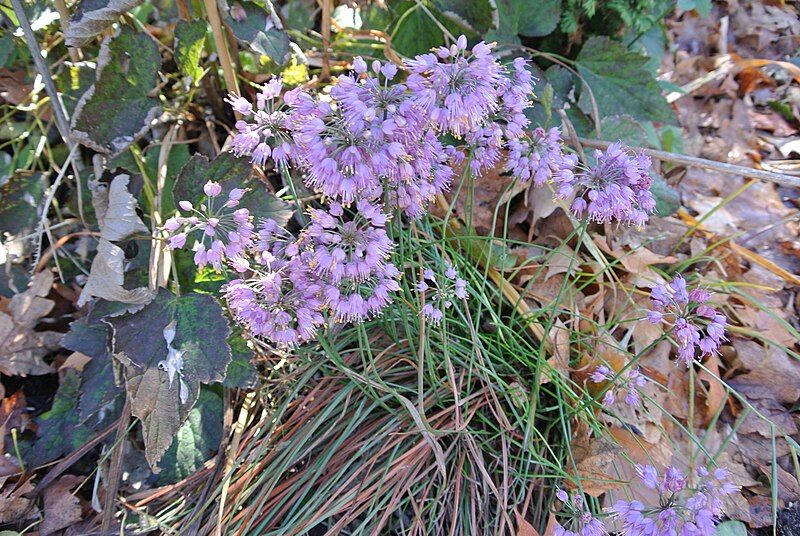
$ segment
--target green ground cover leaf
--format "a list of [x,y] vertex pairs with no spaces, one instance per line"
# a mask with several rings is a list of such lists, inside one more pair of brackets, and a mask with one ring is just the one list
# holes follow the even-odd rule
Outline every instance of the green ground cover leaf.
[[[578,71],[590,88],[595,98],[601,116],[618,115],[627,114],[637,119],[674,123],[676,119],[672,109],[662,95],[657,82],[645,68],[648,58],[640,53],[628,50],[625,46],[606,37],[592,36],[587,40],[576,59]],[[586,88],[582,88],[578,104],[585,113],[591,113],[592,107],[589,93]]]
[[156,86],[161,58],[156,43],[147,35],[123,26],[117,36],[108,38],[103,42],[98,59],[96,83],[84,93],[76,106],[72,122],[72,135],[79,142],[99,152],[112,155],[118,154],[146,133],[160,109],[157,98],[148,95]]
[[165,453],[162,459],[163,470],[159,473],[157,481],[158,485],[171,484],[189,476],[202,467],[203,463],[210,458],[219,447],[222,436],[223,402],[220,389],[206,386],[201,386],[197,403],[189,412],[187,419],[180,428],[175,435],[175,439]]
[[176,24],[175,33],[175,60],[182,74],[189,77],[195,82],[199,80],[204,70],[199,66],[202,51],[205,43],[207,31],[207,24],[205,20],[184,21],[182,20]]
[[139,418],[143,425],[146,458],[155,471],[158,462],[170,446],[177,432],[188,417],[198,398],[201,383],[221,382],[231,358],[231,350],[226,341],[231,331],[222,309],[215,299],[209,295],[189,294],[177,297],[163,288],[152,302],[136,313],[104,320],[113,328],[113,355],[123,366],[123,372],[133,415]]

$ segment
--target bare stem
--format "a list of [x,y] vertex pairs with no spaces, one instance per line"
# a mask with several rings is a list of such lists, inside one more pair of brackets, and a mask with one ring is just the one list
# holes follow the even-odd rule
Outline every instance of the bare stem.
[[233,63],[217,5],[216,0],[204,0],[205,8],[212,28],[212,32],[219,59],[228,91],[239,94],[239,88],[237,79],[233,69]]
[[331,26],[331,8],[332,0],[322,0],[321,30],[323,46],[322,69],[321,77],[324,81],[330,78],[330,48]]

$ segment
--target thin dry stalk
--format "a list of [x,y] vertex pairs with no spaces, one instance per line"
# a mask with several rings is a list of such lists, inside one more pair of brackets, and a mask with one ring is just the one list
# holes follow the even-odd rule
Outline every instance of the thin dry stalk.
[[330,48],[332,5],[332,0],[322,0],[321,29],[323,47],[322,60],[322,70],[320,78],[324,81],[330,79]]
[[228,91],[238,94],[240,93],[237,78],[233,68],[234,64],[232,60],[225,32],[216,1],[214,0],[203,0],[209,21],[211,25],[213,37],[223,72],[223,75]]

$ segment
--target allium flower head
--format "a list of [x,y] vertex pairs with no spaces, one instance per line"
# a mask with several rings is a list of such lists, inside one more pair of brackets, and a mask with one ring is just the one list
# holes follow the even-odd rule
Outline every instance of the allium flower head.
[[511,172],[513,176],[522,182],[533,181],[534,186],[541,186],[550,182],[556,183],[559,196],[567,196],[572,189],[573,171],[578,162],[576,155],[564,153],[560,131],[556,128],[545,130],[539,127],[532,131],[529,138],[522,138],[510,140],[508,144],[507,170]]
[[[233,109],[243,116],[235,125],[237,132],[231,142],[230,151],[238,156],[250,156],[252,163],[265,167],[271,158],[277,165],[286,166],[290,157],[296,153],[291,133],[294,119],[291,109],[285,103],[279,101],[282,85],[281,78],[275,78],[265,85],[257,96],[255,108],[243,97],[232,94],[226,99]],[[302,115],[299,111],[296,115]]]
[[633,407],[638,407],[641,399],[640,389],[646,385],[647,381],[646,377],[639,371],[638,367],[629,368],[623,374],[618,374],[605,365],[600,365],[588,376],[593,383],[600,383],[609,382],[608,390],[604,393],[603,404],[607,406],[613,405],[620,397],[629,405]]
[[613,143],[604,151],[594,151],[595,164],[584,172],[576,175],[572,186],[576,189],[581,188],[572,207],[577,216],[586,211],[591,220],[601,223],[606,223],[615,220],[623,224],[644,225],[655,208],[655,200],[650,191],[652,180],[649,175],[650,159],[645,154],[631,155],[621,143]]
[[712,295],[709,291],[702,289],[695,289],[688,291],[685,279],[678,274],[669,284],[655,286],[651,293],[653,309],[648,312],[648,320],[654,324],[663,323],[674,336],[678,345],[678,361],[688,367],[699,353],[702,356],[718,352],[721,342],[727,339],[725,335],[726,318],[708,303]]
[[593,516],[587,509],[582,497],[579,493],[575,493],[570,497],[565,490],[558,489],[556,495],[558,499],[562,502],[561,509],[564,515],[557,522],[553,534],[556,536],[604,536],[608,534],[604,524],[601,520]]
[[422,314],[433,323],[437,324],[443,319],[443,310],[451,307],[456,299],[466,299],[468,296],[466,280],[460,278],[456,269],[448,263],[443,276],[437,274],[430,268],[424,270],[421,279],[417,282],[416,289],[421,293],[432,292],[426,295],[426,301],[422,309]]
[[468,53],[466,39],[459,39],[451,48],[441,47],[434,52],[418,56],[406,62],[406,66],[410,73],[406,82],[407,87],[411,90],[415,104],[426,113],[442,132],[448,132],[457,137],[461,137],[481,126],[490,114],[498,108],[498,96],[497,85],[502,73],[502,67],[492,55],[490,46],[482,42],[473,47],[471,53]]
[[357,202],[357,210],[352,218],[345,220],[343,208],[337,203],[330,203],[328,210],[311,209],[311,222],[304,232],[306,241],[313,241],[313,252],[312,257],[316,272],[333,284],[339,284],[345,277],[357,282],[368,280],[375,270],[387,262],[393,247],[393,243],[386,233],[384,227],[387,218],[379,206],[362,199]]
[[619,500],[611,509],[622,522],[622,534],[626,536],[659,536],[663,535],[710,536],[716,533],[716,525],[722,514],[722,498],[739,489],[728,480],[728,472],[723,469],[717,469],[711,475],[707,468],[701,467],[696,471],[694,481],[690,482],[683,472],[674,467],[669,467],[661,477],[655,467],[647,465],[636,465],[636,473],[645,486],[658,492],[659,500],[657,505],[646,505],[638,501]]
[[237,208],[245,192],[243,189],[232,189],[226,196],[222,197],[222,186],[218,183],[210,181],[204,185],[203,190],[206,195],[205,201],[196,207],[188,201],[179,201],[179,207],[189,215],[181,214],[165,221],[164,229],[171,234],[167,245],[173,249],[179,249],[185,246],[190,235],[197,237],[194,246],[195,255],[194,260],[196,265],[200,267],[210,264],[216,269],[221,269],[225,260],[229,261],[233,269],[241,273],[249,269],[246,253],[253,240],[253,226],[248,208]]
[[370,318],[379,316],[385,307],[393,301],[392,294],[400,289],[398,282],[401,274],[392,263],[384,263],[373,268],[367,279],[357,279],[345,277],[335,285],[328,285],[325,291],[325,297],[336,322],[362,322]]
[[315,336],[318,328],[325,322],[322,312],[324,305],[322,298],[323,287],[308,268],[307,261],[298,256],[287,260],[280,269],[257,272],[250,278],[234,280],[224,286],[222,290],[228,306],[236,320],[247,327],[253,336],[266,337],[279,346],[291,347],[309,340]]

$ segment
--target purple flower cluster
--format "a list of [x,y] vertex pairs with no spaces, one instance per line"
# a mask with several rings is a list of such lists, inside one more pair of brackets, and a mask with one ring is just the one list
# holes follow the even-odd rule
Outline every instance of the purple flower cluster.
[[604,152],[598,150],[594,152],[595,164],[582,173],[576,174],[572,186],[576,189],[583,186],[585,193],[579,192],[571,207],[574,213],[579,216],[586,212],[590,220],[601,223],[605,223],[616,220],[624,224],[644,225],[655,208],[655,200],[650,190],[652,180],[648,173],[651,163],[649,157],[641,154],[633,155],[620,143],[614,143]]
[[422,293],[433,290],[429,300],[423,305],[422,314],[434,324],[438,324],[443,318],[443,309],[451,307],[455,299],[466,299],[468,296],[466,280],[459,277],[457,271],[453,266],[448,264],[443,277],[437,275],[433,270],[428,268],[423,271],[423,277],[417,282],[416,290]]
[[167,245],[172,249],[179,249],[185,246],[190,235],[200,235],[192,247],[195,252],[194,261],[197,266],[209,265],[219,270],[225,262],[236,271],[242,273],[249,269],[249,263],[246,258],[246,253],[252,242],[253,225],[247,208],[236,208],[246,192],[244,189],[233,189],[227,194],[226,199],[221,199],[222,188],[219,183],[209,181],[204,186],[205,200],[197,207],[185,200],[179,203],[180,210],[189,214],[180,214],[167,220],[163,227],[171,234]]
[[539,187],[547,183],[555,183],[558,196],[565,197],[571,192],[574,179],[574,169],[578,163],[577,156],[563,152],[561,135],[559,129],[555,128],[548,130],[541,128],[535,128],[528,138],[509,141],[509,151],[507,161],[507,169],[515,177],[522,182],[533,181],[534,186]]
[[678,361],[688,367],[698,353],[702,356],[718,352],[720,345],[726,338],[726,317],[708,304],[712,294],[704,289],[698,288],[688,291],[685,279],[678,274],[669,284],[656,286],[652,289],[651,298],[654,309],[648,312],[648,320],[654,324],[664,323],[670,329],[678,343]]
[[647,378],[639,371],[638,367],[631,368],[622,374],[617,374],[607,366],[601,365],[596,368],[589,376],[590,380],[594,383],[610,382],[610,385],[603,398],[603,405],[608,406],[613,405],[619,397],[623,397],[624,401],[629,405],[633,407],[638,407],[640,403],[641,397],[639,389],[647,384]]
[[716,533],[716,525],[723,512],[723,498],[740,489],[729,481],[729,471],[722,468],[711,470],[704,467],[698,468],[695,475],[695,484],[691,486],[685,474],[675,467],[669,467],[661,477],[653,466],[636,465],[636,470],[640,480],[645,486],[658,492],[660,503],[656,506],[645,505],[639,501],[617,501],[611,509],[622,522],[622,534],[626,536],[656,536],[669,535],[692,536],[710,536]]
[[556,536],[606,536],[607,532],[603,522],[596,518],[586,509],[582,496],[576,492],[571,498],[565,490],[557,489],[556,496],[563,504],[562,508],[568,514],[569,520],[564,523],[571,528],[567,529],[562,523],[557,522],[553,534]]
[[[205,185],[206,200],[197,207],[184,200],[179,204],[183,213],[167,221],[170,248],[184,247],[190,233],[202,232],[194,247],[197,266],[230,267],[242,277],[224,287],[231,312],[252,332],[281,345],[294,345],[313,338],[328,312],[338,322],[359,322],[379,314],[399,288],[400,272],[391,261],[393,244],[384,227],[391,213],[411,218],[424,217],[432,200],[447,190],[459,166],[476,176],[497,165],[508,150],[508,169],[522,181],[558,183],[559,195],[569,195],[579,184],[589,189],[589,216],[602,222],[612,217],[625,221],[643,220],[634,210],[647,210],[646,162],[614,146],[586,174],[576,176],[577,157],[563,152],[559,130],[527,132],[532,77],[522,57],[504,67],[493,54],[492,46],[481,41],[468,50],[466,37],[460,36],[456,43],[406,61],[403,66],[355,58],[352,73],[340,75],[325,93],[296,88],[285,92],[280,77],[267,83],[252,102],[232,94],[226,100],[241,117],[228,150],[260,166],[273,166],[289,178],[301,175],[307,187],[323,195],[324,206],[310,209],[310,223],[295,237],[268,220],[256,230],[247,209],[236,207],[245,191],[233,190],[221,200],[222,188],[213,182]],[[437,323],[455,298],[466,298],[466,282],[449,266],[441,279],[428,270],[418,287],[436,289],[422,313]],[[629,208],[603,208],[613,196],[625,198]]]

